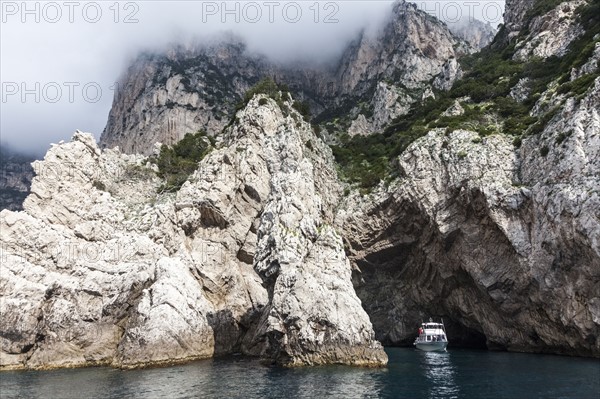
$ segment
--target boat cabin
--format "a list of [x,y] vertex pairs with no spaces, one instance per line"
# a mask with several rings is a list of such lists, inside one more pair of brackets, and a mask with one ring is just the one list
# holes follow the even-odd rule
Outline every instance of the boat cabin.
[[419,330],[419,335],[418,340],[423,342],[433,342],[440,341],[442,342],[447,341],[444,325],[442,323],[428,322],[423,324]]
[[422,323],[419,329],[419,334],[415,340],[414,344],[417,349],[430,352],[433,351],[445,351],[448,344],[448,342],[443,322],[439,323],[433,322],[430,318],[430,322]]

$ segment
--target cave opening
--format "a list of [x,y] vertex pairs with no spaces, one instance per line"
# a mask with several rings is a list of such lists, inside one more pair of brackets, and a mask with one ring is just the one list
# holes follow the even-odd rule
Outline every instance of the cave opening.
[[448,348],[488,349],[487,338],[484,333],[475,329],[467,327],[455,320],[446,317],[444,320],[447,334],[449,341]]
[[[448,348],[474,349],[481,350],[505,350],[505,348],[495,347],[490,346],[484,333],[476,329],[467,327],[445,315],[443,318],[449,342]],[[415,323],[415,330],[408,333],[400,334],[390,329],[388,324],[373,323],[376,339],[380,341],[384,347],[412,347],[417,334],[418,325]],[[441,317],[434,317],[433,320],[439,320]]]

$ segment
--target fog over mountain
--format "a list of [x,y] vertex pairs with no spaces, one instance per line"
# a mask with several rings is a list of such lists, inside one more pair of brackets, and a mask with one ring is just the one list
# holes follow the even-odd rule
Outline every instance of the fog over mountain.
[[[38,2],[32,3],[2,2],[1,61],[2,98],[1,111],[1,141],[16,150],[43,154],[51,142],[68,139],[75,129],[90,131],[99,136],[106,123],[115,88],[114,84],[127,64],[141,51],[162,51],[173,43],[184,43],[193,40],[213,40],[224,34],[233,34],[247,41],[249,51],[258,52],[278,61],[319,63],[335,61],[348,43],[362,30],[376,31],[389,15],[392,1],[309,2],[123,2],[118,3],[88,2],[67,3],[55,2]],[[443,2],[417,1],[419,7],[449,22],[455,21],[458,15],[490,20],[495,26],[500,21],[505,2]]]

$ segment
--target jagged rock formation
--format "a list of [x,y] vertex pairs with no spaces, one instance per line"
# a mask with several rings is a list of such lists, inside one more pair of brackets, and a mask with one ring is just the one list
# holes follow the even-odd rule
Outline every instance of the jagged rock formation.
[[29,192],[29,190],[34,173],[31,164],[33,157],[15,153],[3,147],[0,147],[0,209],[21,210],[23,202]]
[[[453,344],[474,344],[491,348],[600,357],[600,114],[597,37],[586,59],[549,83],[546,92],[530,94],[534,80],[516,79],[508,86],[513,110],[530,100],[529,117],[537,120],[522,141],[496,132],[483,137],[473,131],[442,126],[453,116],[483,115],[490,106],[463,94],[441,109],[436,129],[415,141],[395,161],[391,177],[366,196],[339,182],[330,151],[292,106],[291,97],[276,102],[263,96],[254,97],[219,137],[217,146],[176,194],[157,194],[162,183],[145,157],[98,147],[90,135],[77,133],[71,143],[54,146],[35,169],[60,164],[63,179],[36,176],[22,212],[0,212],[1,263],[0,268],[0,368],[36,368],[104,364],[122,367],[162,364],[238,352],[291,366],[336,363],[376,366],[387,362],[379,341],[396,346],[411,343],[419,320],[429,317],[445,317]],[[411,5],[398,3],[384,37],[403,41],[392,45],[363,36],[346,51],[339,74],[300,73],[294,82],[312,82],[301,94],[324,112],[347,109],[349,134],[372,134],[417,101],[449,89],[462,72],[453,46],[462,44]],[[224,108],[207,100],[222,95],[228,105],[269,65],[259,57],[247,62],[248,74],[231,80],[238,66],[227,67],[244,49],[231,44],[154,58],[129,77],[135,89],[121,91],[103,142],[123,145],[124,151],[152,152],[155,139],[169,143],[198,126],[220,127],[213,116]],[[526,28],[515,47],[524,57],[560,55],[574,36],[561,34],[559,42],[549,42],[537,17],[524,21],[534,2],[507,2],[508,35]],[[540,17],[552,27],[557,16],[568,12],[562,5]],[[174,115],[180,119],[166,137],[160,123]],[[207,76],[228,70],[225,80],[215,87]],[[272,67],[277,80],[285,81],[282,70]],[[430,35],[443,44],[431,50]],[[331,75],[336,77],[333,89],[326,83]],[[213,108],[207,113],[197,112],[205,104]]]
[[[375,40],[363,35],[359,41],[349,47],[343,57],[337,79],[341,85],[343,95],[342,109],[351,109],[348,113],[339,116],[353,121],[349,133],[366,135],[382,131],[393,119],[406,114],[414,103],[422,100],[427,91],[431,89],[430,82],[434,79],[433,85],[438,88],[451,86],[460,76],[460,67],[456,61],[457,57],[467,54],[473,50],[466,43],[454,37],[445,25],[433,17],[417,9],[416,5],[398,1],[393,7],[392,20]],[[347,105],[359,103],[366,98],[372,98],[366,105],[355,107]],[[349,127],[342,123],[340,127],[334,126],[333,130]],[[348,93],[353,93],[354,97],[348,97]]]
[[505,6],[504,25],[509,33],[509,38],[516,37],[525,26],[527,13],[532,8],[536,1],[537,0],[506,0]]
[[0,212],[2,261],[0,277],[2,349],[0,359],[2,368],[35,368],[107,364],[120,367],[132,367],[183,361],[239,351],[264,357],[278,363],[293,365],[332,363],[377,366],[386,364],[387,358],[380,344],[374,340],[373,328],[351,285],[350,268],[340,235],[331,227],[340,192],[330,150],[315,136],[309,125],[286,103],[282,111],[273,100],[256,97],[237,115],[239,122],[226,131],[223,146],[206,156],[198,170],[176,195],[156,195],[160,182],[140,155],[126,155],[114,150],[100,151],[90,134],[76,133],[71,143],[53,147],[39,166],[52,162],[69,169],[59,181],[35,177],[23,212]]
[[455,58],[450,58],[443,66],[441,73],[434,79],[433,84],[436,89],[441,90],[447,91],[451,89],[455,81],[463,77],[463,73],[459,63]]
[[213,134],[221,131],[231,118],[231,112],[244,93],[271,69],[261,57],[245,54],[245,45],[238,41],[230,40],[224,43],[176,47],[165,56],[143,54],[129,68],[120,81],[106,127],[101,139],[102,146],[108,148],[119,147],[122,152],[151,154],[155,142],[174,144],[187,133],[193,133],[202,129]]
[[[385,344],[398,345],[408,344],[414,337],[414,322],[431,316],[444,317],[449,326],[449,334],[460,344],[520,351],[545,352],[600,357],[600,273],[600,221],[599,210],[600,92],[596,50],[581,66],[570,70],[571,83],[559,83],[570,74],[558,74],[543,93],[537,93],[529,115],[541,121],[539,131],[514,142],[509,136],[495,135],[481,138],[478,133],[450,128],[435,130],[412,144],[399,158],[393,172],[400,177],[387,186],[381,185],[368,197],[350,196],[338,220],[348,244],[355,269],[355,286],[373,322],[377,338]],[[555,16],[565,12],[565,3],[541,16],[532,16],[528,34],[521,35],[515,49],[535,48],[551,35],[538,22],[543,19],[551,27],[557,22],[571,23],[563,31],[571,31],[579,25],[574,15],[555,22]],[[531,98],[530,79],[520,79],[509,93],[519,103]],[[539,56],[559,55],[575,39],[571,36],[558,34],[550,53]],[[462,115],[459,107],[473,109],[470,101],[460,100],[450,107],[443,115]],[[581,76],[592,82],[571,91]],[[506,11],[525,18],[528,9]],[[513,20],[513,27],[525,22]],[[595,51],[596,34],[591,49]]]
[[[388,192],[374,195],[376,202],[362,202],[363,212],[348,216],[346,235],[353,246],[355,258],[362,271],[358,291],[371,316],[380,340],[386,343],[403,343],[413,338],[412,324],[404,325],[402,320],[417,320],[432,314],[452,314],[452,320],[486,337],[488,346],[520,350],[531,350],[600,356],[600,309],[596,295],[600,282],[600,221],[594,210],[599,208],[598,158],[600,121],[597,109],[600,79],[593,90],[578,106],[571,100],[540,138],[526,140],[520,152],[515,152],[509,140],[498,137],[479,139],[476,133],[457,131],[448,137],[435,131],[416,143],[402,156],[399,167],[405,177],[390,187]],[[561,145],[554,144],[562,131],[573,131]],[[545,142],[552,149],[545,159],[540,154],[539,149]]]
[[490,23],[485,23],[476,19],[472,18],[472,16],[467,16],[466,18],[462,18],[458,21],[453,23],[448,23],[449,28],[453,34],[467,42],[475,49],[481,49],[489,45],[493,40],[496,35],[497,31]]
[[516,44],[517,51],[514,58],[518,60],[526,60],[533,57],[546,58],[553,56],[563,56],[572,42],[583,33],[583,29],[576,23],[576,9],[583,4],[588,2],[585,0],[576,0],[562,3],[557,7],[543,15],[535,16],[528,25],[529,34],[521,41]]
[[180,46],[163,55],[143,55],[132,65],[121,79],[101,142],[101,147],[110,148],[117,146],[125,153],[151,153],[155,141],[170,144],[177,142],[187,133],[203,130],[215,136],[229,123],[236,105],[247,90],[262,78],[270,76],[280,83],[286,83],[299,98],[308,101],[317,120],[324,123],[339,118],[344,120],[326,128],[332,133],[347,129],[361,114],[367,122],[358,134],[366,134],[379,130],[392,119],[407,112],[411,104],[421,99],[431,80],[442,72],[447,61],[473,50],[466,43],[453,36],[445,24],[421,11],[413,4],[401,1],[394,5],[389,22],[376,37],[363,33],[350,44],[334,68],[317,68],[274,64],[261,56],[248,53],[241,41],[231,39],[223,43]]
[[338,222],[351,249],[352,259],[356,266],[354,277],[356,288],[373,322],[378,339],[385,344],[406,344],[414,338],[414,320],[443,315],[450,325],[450,335],[471,344],[518,351],[547,352],[600,357],[600,217],[597,211],[600,207],[600,77],[580,99],[566,98],[552,87],[538,101],[533,114],[544,115],[544,109],[559,107],[541,134],[524,139],[521,149],[516,149],[508,136],[479,137],[478,133],[460,130],[447,134],[440,129],[413,143],[398,159],[397,172],[401,177],[387,187],[382,186],[369,197],[351,196]]

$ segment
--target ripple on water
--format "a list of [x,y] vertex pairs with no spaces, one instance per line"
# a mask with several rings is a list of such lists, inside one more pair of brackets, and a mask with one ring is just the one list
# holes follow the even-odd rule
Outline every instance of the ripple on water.
[[264,366],[255,359],[238,356],[207,360],[173,367],[126,371],[103,368],[30,372],[0,372],[0,395],[1,399],[24,398],[239,398],[317,398],[325,397],[348,398],[543,398],[600,398],[600,361],[593,359],[462,350],[450,350],[446,353],[430,353],[404,348],[388,348],[389,366],[385,369],[368,369],[338,366],[288,369]]

